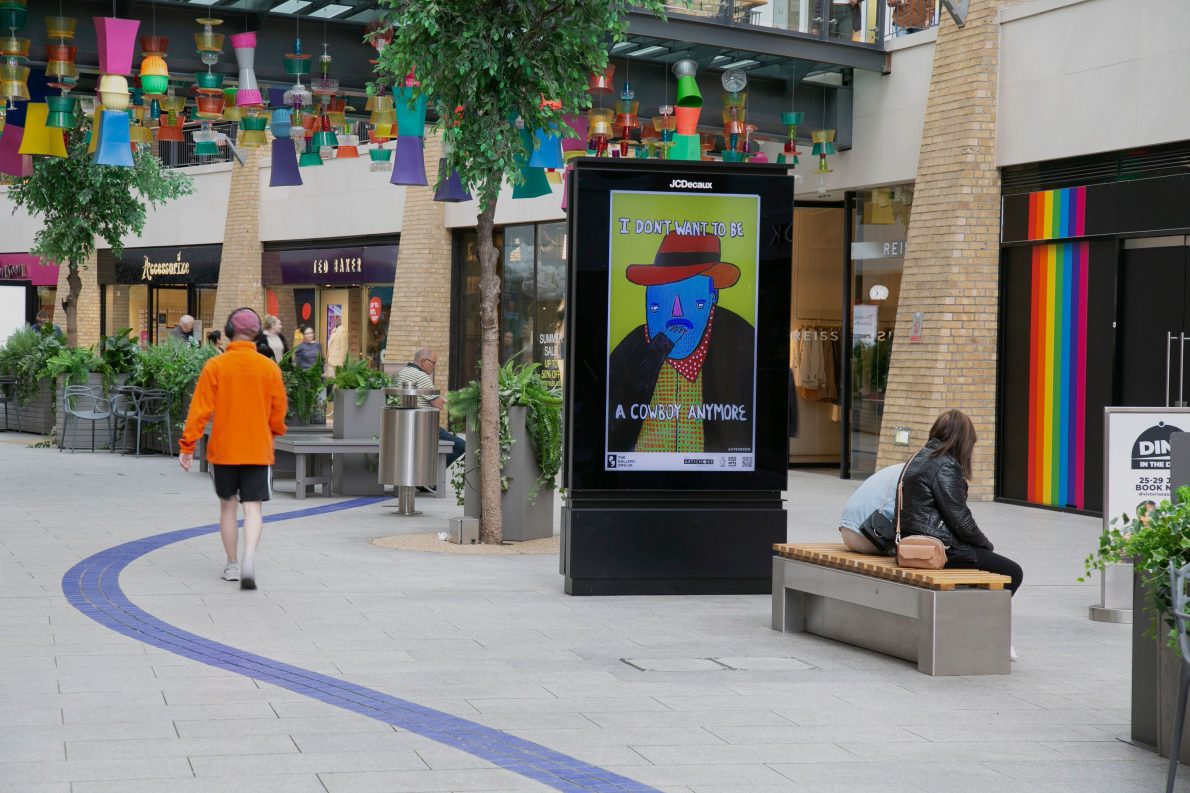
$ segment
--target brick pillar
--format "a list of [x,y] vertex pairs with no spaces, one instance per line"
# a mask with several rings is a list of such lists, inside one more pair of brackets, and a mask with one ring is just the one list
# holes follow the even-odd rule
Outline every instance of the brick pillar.
[[[959,408],[972,417],[978,433],[971,496],[980,500],[993,496],[999,267],[1000,177],[995,161],[998,48],[997,12],[1003,0],[971,0],[966,27],[958,28],[945,14],[939,26],[909,227],[879,451],[879,466],[902,461],[925,441],[932,422],[944,409]],[[910,448],[892,447],[893,431],[898,425],[912,429]],[[914,312],[925,313],[920,343],[909,343]]]
[[[97,255],[93,250],[88,259],[80,269],[81,288],[76,312],[77,332],[77,346],[82,347],[89,347],[98,343],[101,334],[100,321],[100,291],[97,279]],[[70,290],[67,280],[69,268],[66,264],[60,264],[52,321],[66,332],[66,314],[61,302],[68,297]]]
[[445,393],[450,370],[451,242],[451,233],[445,226],[445,203],[432,201],[441,148],[439,136],[433,135],[425,139],[425,163],[430,185],[426,187],[406,187],[404,214],[387,339],[385,363],[399,365],[406,362],[417,347],[430,346],[437,354],[435,385]]
[[259,161],[268,148],[243,149],[247,162],[244,166],[234,165],[229,193],[219,279],[214,312],[215,327],[221,328],[232,310],[242,306],[254,308],[264,316],[264,291],[261,281],[261,257],[263,248],[259,233],[260,193]]

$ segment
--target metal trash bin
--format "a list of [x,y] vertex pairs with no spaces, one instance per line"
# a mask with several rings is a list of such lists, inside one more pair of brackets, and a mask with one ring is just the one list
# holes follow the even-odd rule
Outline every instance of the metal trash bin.
[[[420,486],[437,486],[437,467],[439,411],[434,408],[418,408],[418,397],[433,399],[439,395],[438,389],[420,389],[405,387],[384,388],[386,403],[382,413],[378,473],[378,482],[395,486],[398,493],[398,515],[407,516],[420,514],[414,508],[416,488]],[[390,397],[396,397],[396,405],[390,404]]]

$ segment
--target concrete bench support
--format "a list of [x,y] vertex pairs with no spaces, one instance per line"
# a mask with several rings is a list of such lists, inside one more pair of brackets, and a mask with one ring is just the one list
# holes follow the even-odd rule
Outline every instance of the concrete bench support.
[[916,662],[922,673],[939,676],[1010,674],[1011,596],[1008,590],[970,589],[964,588],[945,591],[926,589],[783,557],[773,557],[772,629],[784,632],[806,632]]

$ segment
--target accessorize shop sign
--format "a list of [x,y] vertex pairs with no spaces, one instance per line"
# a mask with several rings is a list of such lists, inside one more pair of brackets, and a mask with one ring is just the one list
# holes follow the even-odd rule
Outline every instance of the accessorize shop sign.
[[[1171,434],[1190,429],[1190,408],[1132,408],[1110,407],[1105,409],[1105,425],[1106,493],[1104,511],[1105,528],[1123,515],[1134,517],[1157,504],[1170,499]],[[1055,450],[1055,454],[1065,454],[1067,450]]]
[[390,284],[394,281],[398,249],[397,245],[293,250],[279,251],[282,284],[337,284],[344,285],[374,283]]
[[33,286],[56,286],[58,279],[58,265],[29,254],[0,254],[0,281],[30,281]]
[[115,263],[116,282],[126,284],[218,284],[222,245],[210,245],[183,247],[126,248]]

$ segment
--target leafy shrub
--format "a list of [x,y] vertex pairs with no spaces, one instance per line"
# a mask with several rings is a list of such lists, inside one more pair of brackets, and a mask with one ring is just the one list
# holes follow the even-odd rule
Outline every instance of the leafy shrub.
[[368,359],[362,356],[354,361],[349,361],[336,367],[333,381],[334,387],[338,390],[357,390],[356,405],[361,407],[366,400],[368,391],[384,389],[390,385],[390,378],[382,371],[372,368]]
[[306,423],[313,423],[325,390],[325,383],[322,377],[323,363],[321,355],[310,369],[303,369],[294,362],[293,356],[294,350],[292,349],[283,356],[280,364],[288,402],[289,414]]
[[28,404],[36,393],[40,381],[46,376],[44,372],[47,362],[64,348],[62,337],[50,326],[46,324],[40,331],[31,327],[22,328],[13,332],[0,350],[0,373],[15,378],[15,395],[19,405]]
[[174,340],[155,345],[141,349],[126,384],[146,388],[164,390],[170,394],[169,408],[172,420],[181,426],[185,419],[183,408],[186,395],[197,379],[206,362],[219,352],[213,347],[196,347]]

